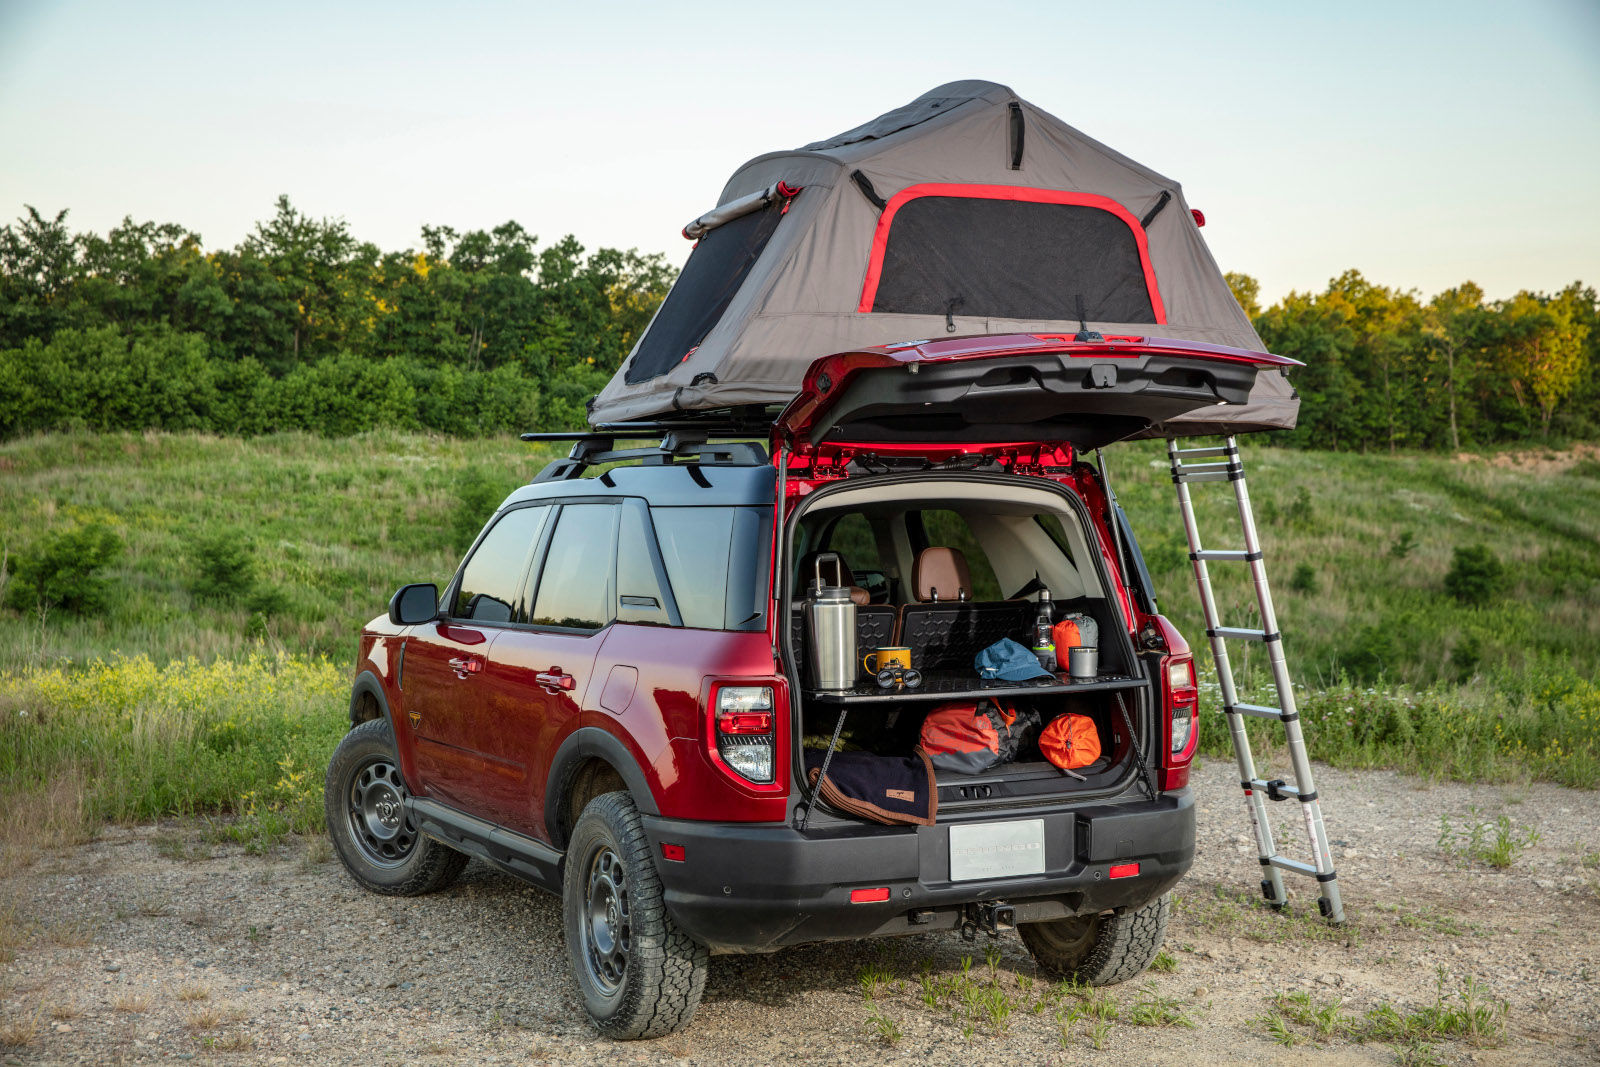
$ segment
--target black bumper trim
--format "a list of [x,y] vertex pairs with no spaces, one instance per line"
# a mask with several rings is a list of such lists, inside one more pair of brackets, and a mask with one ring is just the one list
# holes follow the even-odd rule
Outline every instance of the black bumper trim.
[[[1036,818],[1045,820],[1044,873],[1024,876],[956,882],[949,881],[948,822],[930,827],[849,826],[802,831],[786,825],[713,823],[645,816],[642,823],[657,858],[663,842],[684,846],[684,862],[656,859],[670,915],[684,932],[722,952],[763,952],[791,945],[956,928],[966,903],[999,900],[1016,907],[1019,922],[1041,921],[1140,905],[1170,889],[1191,866],[1195,851],[1193,795],[1186,789],[1146,800],[961,819],[961,823],[1004,822]],[[888,901],[851,903],[853,888],[888,888]],[[1139,875],[1111,880],[1110,866],[1138,862]]]

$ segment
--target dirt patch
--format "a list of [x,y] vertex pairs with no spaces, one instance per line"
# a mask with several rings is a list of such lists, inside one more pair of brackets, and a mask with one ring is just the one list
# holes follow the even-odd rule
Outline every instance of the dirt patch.
[[[1103,1002],[1062,994],[1041,980],[1015,936],[969,946],[952,934],[798,949],[767,956],[716,957],[701,1012],[686,1035],[622,1046],[596,1037],[584,1021],[571,988],[556,899],[475,864],[449,892],[406,900],[361,893],[316,839],[260,856],[203,844],[190,826],[113,829],[91,844],[53,850],[0,883],[0,965],[0,1039],[20,1039],[0,1052],[4,1063],[158,1061],[351,1064],[658,1062],[696,1064],[908,1062],[964,1065],[1012,1062],[1382,1064],[1397,1062],[1581,1064],[1600,1059],[1600,932],[1593,921],[1600,882],[1600,808],[1594,795],[1552,787],[1429,786],[1388,772],[1318,772],[1351,924],[1334,930],[1315,921],[1312,885],[1293,878],[1290,914],[1269,912],[1254,895],[1258,871],[1231,765],[1209,760],[1196,776],[1201,858],[1178,890],[1163,969],[1111,990]],[[1452,1037],[1410,1047],[1395,1039],[1355,1040],[1355,1024],[1391,1009],[1398,1018],[1423,1018],[1437,1003],[1456,1011],[1469,990],[1504,1024],[1501,1038]],[[1506,870],[1440,848],[1440,816],[1457,828],[1491,824],[1504,813],[1514,831],[1541,835]],[[1284,804],[1282,841],[1300,843],[1296,813]],[[1320,1037],[1314,1022],[1293,1022],[1301,1007],[1335,1021]],[[965,981],[975,1011],[951,992]]]
[[1565,450],[1538,449],[1502,451],[1487,455],[1464,452],[1458,453],[1455,458],[1459,463],[1484,463],[1495,468],[1517,470],[1535,474],[1551,474],[1563,472],[1587,460],[1600,460],[1600,444],[1581,443]]

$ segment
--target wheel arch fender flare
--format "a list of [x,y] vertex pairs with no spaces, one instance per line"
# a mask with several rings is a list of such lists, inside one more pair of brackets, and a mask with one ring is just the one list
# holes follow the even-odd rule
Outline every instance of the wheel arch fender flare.
[[352,686],[349,709],[349,727],[353,728],[374,717],[364,714],[363,701],[369,695],[374,701],[378,710],[378,716],[388,721],[392,732],[395,727],[388,700],[384,692],[382,684],[371,670],[363,670],[357,677]]
[[659,808],[648,780],[623,741],[604,729],[590,726],[577,729],[561,744],[552,760],[545,790],[544,821],[552,843],[559,847],[565,847],[565,830],[562,824],[563,802],[580,767],[589,759],[600,759],[615,770],[626,786],[637,808],[642,814],[659,815]]

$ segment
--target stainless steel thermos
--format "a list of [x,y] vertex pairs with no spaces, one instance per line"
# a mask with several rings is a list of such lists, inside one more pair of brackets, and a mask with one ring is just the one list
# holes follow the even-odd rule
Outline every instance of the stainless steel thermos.
[[825,584],[822,577],[822,564],[826,559],[833,563],[835,576],[843,575],[843,559],[836,553],[822,553],[816,558],[815,571],[803,608],[809,641],[811,678],[815,689],[838,691],[853,688],[858,667],[856,648],[856,606],[846,586]]

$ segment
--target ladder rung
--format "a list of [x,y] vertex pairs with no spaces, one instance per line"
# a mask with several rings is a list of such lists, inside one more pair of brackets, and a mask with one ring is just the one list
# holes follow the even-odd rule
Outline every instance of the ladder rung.
[[1206,457],[1229,456],[1234,455],[1234,450],[1225,446],[1215,446],[1176,450],[1173,454],[1180,457]]
[[1191,554],[1191,558],[1200,560],[1215,561],[1249,562],[1263,558],[1261,553],[1252,553],[1245,550],[1201,550]]
[[1187,483],[1196,482],[1228,481],[1234,479],[1230,471],[1218,471],[1217,472],[1183,473],[1174,476],[1176,481]]
[[1300,789],[1278,782],[1271,782],[1261,779],[1252,779],[1251,787],[1257,791],[1271,795],[1276,799],[1293,798],[1299,798],[1302,794]]
[[1269,861],[1271,866],[1284,870],[1303,874],[1312,877],[1317,877],[1320,873],[1314,865],[1282,856],[1272,856]]
[[1281,635],[1277,633],[1269,634],[1259,629],[1219,627],[1214,630],[1207,631],[1208,636],[1217,636],[1222,638],[1260,642],[1265,642],[1279,639]]
[[1247,716],[1268,719],[1281,720],[1283,716],[1281,708],[1241,703],[1237,703],[1230,706],[1232,712]]
[[1178,464],[1179,473],[1196,475],[1205,473],[1228,472],[1241,468],[1231,462],[1208,462],[1188,464]]

